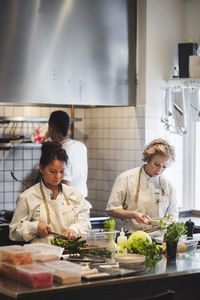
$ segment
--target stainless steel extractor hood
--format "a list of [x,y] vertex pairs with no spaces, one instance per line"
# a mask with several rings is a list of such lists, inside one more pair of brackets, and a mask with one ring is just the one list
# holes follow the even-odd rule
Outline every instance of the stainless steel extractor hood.
[[89,105],[134,105],[135,101],[136,21],[136,0],[0,0],[0,102],[26,104],[66,104]]

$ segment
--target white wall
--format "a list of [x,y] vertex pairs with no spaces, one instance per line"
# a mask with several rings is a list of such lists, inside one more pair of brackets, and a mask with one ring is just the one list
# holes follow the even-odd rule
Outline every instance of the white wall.
[[[138,28],[138,47],[141,51],[138,51],[138,92],[137,105],[145,105],[145,144],[154,139],[160,137],[165,139],[174,146],[177,154],[176,163],[165,172],[170,177],[176,187],[177,193],[177,197],[179,206],[182,206],[183,193],[182,194],[183,184],[183,137],[176,135],[170,133],[164,129],[163,125],[160,121],[164,105],[164,92],[163,87],[167,86],[167,80],[172,78],[173,67],[178,65],[178,43],[182,42],[184,34],[184,26],[183,28],[185,10],[184,1],[180,0],[138,0],[138,7],[139,13],[138,17],[140,26]],[[143,83],[141,83],[145,76],[145,88]],[[145,42],[143,36],[145,32],[146,39]]]

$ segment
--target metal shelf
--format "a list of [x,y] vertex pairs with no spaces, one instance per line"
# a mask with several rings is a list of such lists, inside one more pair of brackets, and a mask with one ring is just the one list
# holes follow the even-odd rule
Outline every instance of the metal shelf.
[[169,83],[170,87],[177,87],[194,88],[200,88],[200,78],[173,78],[166,81]]
[[[18,117],[0,117],[0,123],[4,124],[12,122],[15,123],[19,122],[24,123],[47,123],[49,119],[47,118],[34,118]],[[82,121],[81,120],[83,119],[79,118],[70,118],[70,122]]]

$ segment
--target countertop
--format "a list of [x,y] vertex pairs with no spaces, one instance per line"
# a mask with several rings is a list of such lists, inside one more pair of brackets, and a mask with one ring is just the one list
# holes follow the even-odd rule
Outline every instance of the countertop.
[[168,291],[169,289],[175,291],[174,299],[200,299],[200,251],[198,250],[195,255],[187,257],[179,257],[174,261],[167,261],[165,257],[164,257],[158,262],[154,268],[148,268],[142,273],[135,276],[121,277],[110,279],[91,281],[83,281],[77,284],[62,286],[58,284],[49,289],[33,290],[15,282],[4,278],[0,278],[0,299],[30,299],[28,300],[36,299],[38,300],[47,298],[48,299],[71,299],[91,299],[96,300],[101,299],[105,300],[110,299],[141,299],[143,297],[149,297],[143,299],[149,299],[151,295],[156,295]]

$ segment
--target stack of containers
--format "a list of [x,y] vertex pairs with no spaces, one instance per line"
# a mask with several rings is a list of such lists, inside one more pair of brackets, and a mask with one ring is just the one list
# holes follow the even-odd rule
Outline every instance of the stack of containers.
[[20,246],[9,246],[5,247],[0,247],[0,257],[1,261],[0,268],[0,274],[7,277],[18,281],[21,283],[33,288],[44,288],[52,286],[52,272],[48,269],[33,262],[32,252],[24,247]]
[[65,261],[53,261],[51,262],[47,262],[43,264],[51,270],[52,270],[53,274],[54,281],[59,283],[62,284],[70,284],[79,283],[81,280],[82,270],[82,266],[79,265],[71,262]]
[[23,249],[23,247],[19,246],[8,246],[4,247],[0,247],[0,255],[1,259],[0,272],[3,276],[16,280],[17,280],[17,271],[16,269],[17,265],[29,264],[33,264],[32,256],[30,252]]

